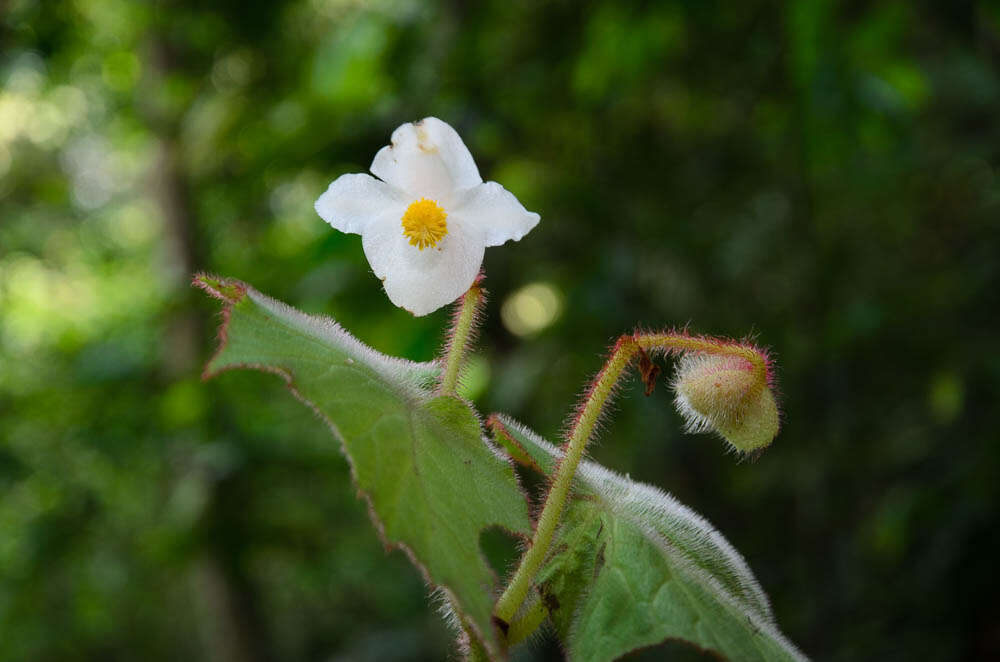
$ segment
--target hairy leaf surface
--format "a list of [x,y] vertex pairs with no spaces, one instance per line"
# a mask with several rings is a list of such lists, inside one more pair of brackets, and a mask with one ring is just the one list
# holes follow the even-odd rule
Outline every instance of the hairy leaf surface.
[[492,652],[498,651],[490,621],[496,578],[480,552],[479,541],[482,529],[497,525],[522,536],[531,534],[526,503],[511,467],[483,439],[479,422],[467,404],[454,397],[434,397],[429,388],[438,372],[437,364],[419,364],[383,356],[359,342],[330,319],[307,315],[262,294],[244,283],[201,276],[195,283],[225,302],[221,349],[206,367],[206,377],[233,368],[257,369],[280,375],[293,393],[319,415],[341,441],[359,491],[368,502],[372,518],[386,544],[402,547],[431,583],[447,592],[449,599],[477,628]]
[[[778,631],[766,596],[740,554],[705,520],[658,488],[633,481],[586,460],[580,464],[553,550],[535,581],[561,639],[567,644],[570,660],[592,662],[613,660],[632,650],[679,638],[732,660],[801,660],[806,658]],[[550,476],[563,452],[520,425],[501,415],[493,419],[495,438],[520,462]]]

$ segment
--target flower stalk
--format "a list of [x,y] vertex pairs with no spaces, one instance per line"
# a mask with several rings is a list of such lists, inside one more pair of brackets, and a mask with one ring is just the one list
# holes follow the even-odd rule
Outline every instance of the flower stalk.
[[543,601],[536,596],[533,600],[529,600],[526,606],[510,625],[506,637],[508,646],[514,646],[525,640],[540,627],[548,615],[548,611]]
[[[616,342],[607,361],[595,378],[579,406],[564,448],[565,455],[559,465],[537,523],[531,544],[494,609],[494,616],[503,629],[507,629],[527,597],[534,579],[545,559],[567,500],[576,470],[597,424],[614,393],[621,376],[637,356],[648,362],[648,354],[706,354],[746,361],[754,388],[762,391],[770,387],[771,372],[767,358],[762,351],[748,344],[692,336],[682,332],[644,333],[637,332],[631,335],[623,335]],[[642,368],[644,380],[650,375],[655,379],[656,371],[646,366]],[[647,394],[652,385],[647,381]]]
[[448,336],[447,345],[443,358],[444,367],[438,393],[440,395],[456,395],[462,370],[469,347],[474,338],[480,311],[485,299],[485,290],[480,286],[484,276],[480,274],[469,289],[459,300]]

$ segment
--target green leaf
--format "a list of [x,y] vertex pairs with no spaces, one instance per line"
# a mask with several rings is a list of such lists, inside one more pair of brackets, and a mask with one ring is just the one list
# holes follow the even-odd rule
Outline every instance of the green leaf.
[[[610,661],[638,648],[654,645],[669,639],[680,639],[733,660],[801,660],[806,658],[778,631],[767,598],[742,557],[707,521],[656,487],[638,483],[591,462],[581,462],[574,483],[574,493],[567,507],[549,558],[535,581],[572,661]],[[490,418],[495,437],[517,461],[551,476],[563,452],[507,417],[497,416]]]
[[442,590],[496,658],[499,647],[490,621],[497,579],[480,552],[479,541],[482,530],[496,525],[520,535],[531,535],[526,500],[517,483],[512,467],[484,440],[477,417],[466,403],[454,397],[434,397],[430,389],[440,368],[435,364],[419,364],[383,356],[359,342],[330,319],[307,315],[262,294],[242,282],[199,276],[194,283],[225,302],[220,350],[206,367],[206,378],[233,368],[257,369],[282,376],[292,393],[322,418],[341,441],[360,494],[365,497],[374,523],[387,546],[400,546],[431,583]]

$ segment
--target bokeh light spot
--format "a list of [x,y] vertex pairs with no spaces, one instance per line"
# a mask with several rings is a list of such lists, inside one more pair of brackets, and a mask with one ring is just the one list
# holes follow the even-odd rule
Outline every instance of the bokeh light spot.
[[559,317],[563,308],[563,296],[554,285],[544,282],[535,282],[515,291],[504,303],[501,310],[501,315],[504,325],[511,333],[521,336],[533,335],[552,325]]

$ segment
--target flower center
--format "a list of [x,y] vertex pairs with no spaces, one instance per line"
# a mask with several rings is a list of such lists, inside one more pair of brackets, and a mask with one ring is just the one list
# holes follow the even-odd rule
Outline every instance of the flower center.
[[415,246],[421,251],[428,246],[434,247],[443,237],[447,235],[446,212],[433,200],[422,198],[409,205],[402,218],[403,235],[409,238],[410,245]]

